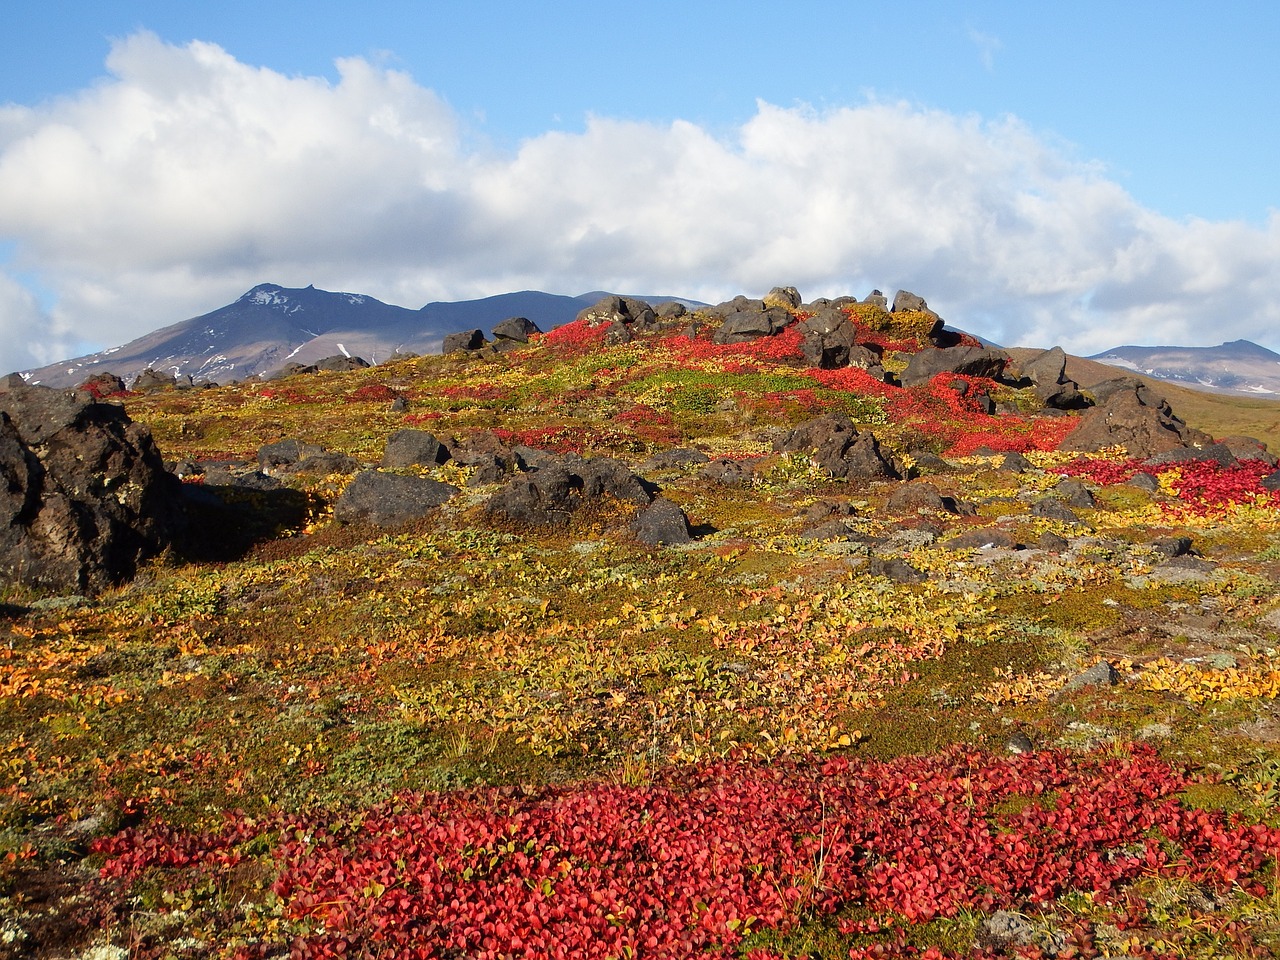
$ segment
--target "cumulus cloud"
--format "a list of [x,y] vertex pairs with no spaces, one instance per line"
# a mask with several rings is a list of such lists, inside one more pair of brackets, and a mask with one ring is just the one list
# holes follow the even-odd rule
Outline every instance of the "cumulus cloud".
[[1013,118],[986,119],[876,101],[824,111],[759,104],[753,117],[726,136],[682,120],[659,126],[591,116],[580,133],[549,132],[525,141],[512,153],[494,153],[473,136],[442,97],[406,76],[359,59],[339,60],[336,82],[246,66],[212,43],[173,46],[142,32],[113,47],[106,79],[77,95],[37,106],[0,106],[0,238],[16,244],[16,269],[37,271],[58,300],[49,314],[32,307],[10,281],[0,288],[0,368],[29,364],[45,342],[114,344],[221,305],[262,280],[356,291],[408,306],[530,288],[570,293],[602,288],[714,300],[792,283],[808,298],[904,287],[922,294],[952,324],[1009,344],[1030,343],[1090,352],[1125,342],[1207,343],[1237,337],[1266,338],[1280,302],[1280,218],[1260,228],[1236,222],[1174,221],[1141,207],[1099,167]]

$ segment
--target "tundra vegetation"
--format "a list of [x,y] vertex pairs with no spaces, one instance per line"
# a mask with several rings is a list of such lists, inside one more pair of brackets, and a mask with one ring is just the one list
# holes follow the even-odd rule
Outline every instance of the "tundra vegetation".
[[[459,957],[509,958],[1266,957],[1280,952],[1280,504],[1267,455],[1140,457],[1116,446],[1082,454],[1061,449],[1087,412],[1046,408],[1030,383],[947,372],[906,388],[892,384],[935,332],[930,314],[853,303],[840,307],[881,368],[811,365],[798,303],[781,303],[787,322],[741,342],[716,342],[714,314],[627,331],[589,316],[511,349],[486,348],[216,388],[115,394],[133,421],[148,426],[166,460],[203,465],[183,472],[188,493],[257,467],[260,447],[288,439],[374,465],[396,430],[428,431],[454,454],[383,472],[438,481],[453,491],[417,520],[385,526],[333,516],[353,473],[285,470],[276,477],[300,507],[280,519],[260,504],[273,493],[220,481],[221,503],[261,521],[243,548],[218,522],[94,597],[59,596],[14,582],[0,594],[0,957],[82,958]],[[688,519],[688,542],[641,542],[631,524],[643,504],[606,493],[544,524],[492,509],[525,457],[616,459]],[[903,478],[843,476],[787,435],[826,416],[875,437],[885,462]]]

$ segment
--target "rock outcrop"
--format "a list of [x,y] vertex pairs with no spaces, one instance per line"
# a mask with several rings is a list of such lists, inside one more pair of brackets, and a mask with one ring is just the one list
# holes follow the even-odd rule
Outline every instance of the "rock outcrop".
[[774,444],[774,451],[808,454],[818,466],[836,478],[885,479],[899,479],[900,475],[895,466],[884,456],[874,435],[870,433],[860,433],[849,418],[842,414],[828,414],[805,422],[791,430]]
[[1207,447],[1213,444],[1212,438],[1200,431],[1190,427],[1174,414],[1168,403],[1140,381],[1128,377],[1091,388],[1098,405],[1081,416],[1079,425],[1060,445],[1060,450],[1078,452],[1095,452],[1110,447],[1123,446],[1130,456],[1144,460],[1181,447]]
[[180,481],[167,471],[147,427],[132,422],[121,406],[94,400],[88,393],[27,386],[13,377],[0,388],[0,581],[25,584],[54,591],[90,593],[128,581],[146,559],[160,554],[173,543],[181,524]]
[[340,523],[347,524],[365,523],[380,527],[395,527],[426,516],[460,492],[457,486],[426,478],[383,473],[377,470],[367,470],[358,474],[334,504],[334,519]]

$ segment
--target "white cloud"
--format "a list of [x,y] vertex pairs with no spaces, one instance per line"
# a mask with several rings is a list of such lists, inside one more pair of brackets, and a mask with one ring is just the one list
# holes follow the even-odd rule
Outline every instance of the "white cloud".
[[968,31],[968,37],[978,50],[980,59],[985,69],[989,72],[994,72],[995,56],[1003,46],[1002,42],[995,36],[970,27]]
[[41,307],[34,295],[11,276],[0,270],[0,376],[16,370],[49,363],[66,356],[68,340],[56,332],[53,320]]
[[408,306],[532,287],[570,294],[600,288],[717,299],[794,283],[807,298],[906,287],[924,295],[951,323],[1005,342],[1051,344],[1087,353],[1124,342],[1203,343],[1270,336],[1280,298],[1280,218],[1266,225],[1169,220],[1141,207],[1099,168],[1013,118],[987,120],[881,101],[819,112],[760,103],[755,115],[730,137],[681,120],[662,126],[591,117],[581,133],[546,132],[506,156],[475,146],[447,102],[406,75],[359,59],[339,60],[336,83],[246,66],[213,44],[168,45],[144,32],[115,45],[108,62],[110,77],[76,96],[36,107],[0,106],[0,239],[16,243],[15,269],[37,272],[58,301],[49,315],[17,305],[9,282],[0,366],[22,365],[46,349],[22,344],[116,343],[221,305],[261,280],[357,291]]

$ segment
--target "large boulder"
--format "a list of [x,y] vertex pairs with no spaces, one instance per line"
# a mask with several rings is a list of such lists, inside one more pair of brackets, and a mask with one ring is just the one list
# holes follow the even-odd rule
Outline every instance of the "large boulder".
[[1123,446],[1131,457],[1144,459],[1156,456],[1176,448],[1213,446],[1212,438],[1200,431],[1190,427],[1174,414],[1168,403],[1139,381],[1121,379],[1118,384],[1092,388],[1095,398],[1103,397],[1094,408],[1081,416],[1079,426],[1058,446],[1062,451],[1095,452],[1106,448]]
[[323,358],[305,368],[303,372],[346,372],[368,368],[371,364],[361,357],[339,354]]
[[611,295],[603,298],[577,314],[574,320],[584,322],[591,327],[610,326],[635,327],[639,333],[651,328],[655,324],[656,316],[649,304],[637,299]]
[[395,431],[388,437],[381,463],[382,467],[395,469],[413,466],[433,466],[447,462],[450,458],[450,453],[447,447],[428,431],[405,428]]
[[427,515],[460,492],[456,486],[427,478],[389,474],[374,470],[366,470],[357,475],[334,504],[334,519],[340,523],[347,524],[366,523],[381,527],[399,526]]
[[1066,376],[1066,355],[1061,347],[1055,346],[1027,360],[1022,366],[1022,376],[1031,382],[1034,393],[1043,406],[1055,409],[1077,409],[1087,405],[1087,400],[1080,392],[1077,384]]
[[519,475],[494,494],[486,504],[486,511],[496,517],[520,524],[539,526],[566,526],[574,514],[585,507],[599,504],[605,497],[646,507],[654,500],[644,482],[619,461],[608,458],[584,458],[567,455],[541,461],[536,468]]
[[447,354],[455,352],[477,350],[483,348],[487,343],[482,331],[478,329],[452,333],[445,335],[442,344],[442,353]]
[[[609,458],[584,458],[572,455],[538,457],[522,456],[519,461],[528,468],[495,493],[485,504],[485,511],[495,519],[524,526],[545,527],[566,527],[578,512],[613,506],[622,508],[621,514],[629,516],[627,528],[641,542],[656,546],[688,542],[691,536],[687,519],[678,505],[661,498],[655,498],[648,485],[619,461]],[[605,517],[615,512],[607,509]]]
[[147,558],[160,554],[173,543],[181,522],[180,481],[168,472],[147,427],[132,422],[120,406],[94,400],[88,393],[25,385],[10,379],[0,394],[0,582],[25,584],[53,591],[90,593],[128,581]]
[[688,521],[683,511],[674,502],[658,496],[648,507],[643,509],[630,526],[632,532],[640,542],[653,546],[682,544],[690,542],[692,538]]
[[772,306],[761,309],[751,309],[736,311],[728,315],[722,324],[714,333],[712,339],[716,344],[732,344],[745,342],[773,335],[779,332],[793,320],[793,315],[783,307]]
[[874,435],[870,433],[860,433],[849,418],[842,414],[828,414],[805,422],[789,431],[774,444],[774,451],[808,454],[817,465],[835,478],[888,479],[900,479],[900,474],[890,461],[884,456]]
[[1009,356],[1001,351],[980,347],[963,345],[949,348],[930,347],[913,354],[900,378],[904,387],[926,384],[936,375],[944,373],[995,379],[999,377],[1009,361]]
[[503,320],[493,327],[491,332],[496,339],[524,343],[528,342],[530,335],[542,332],[536,323],[524,317],[512,317]]

